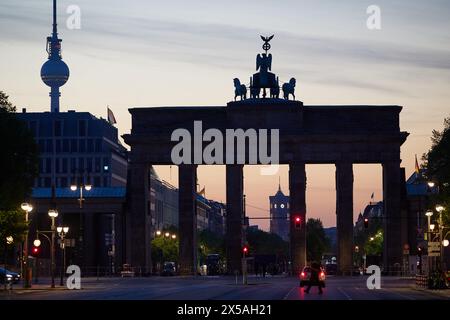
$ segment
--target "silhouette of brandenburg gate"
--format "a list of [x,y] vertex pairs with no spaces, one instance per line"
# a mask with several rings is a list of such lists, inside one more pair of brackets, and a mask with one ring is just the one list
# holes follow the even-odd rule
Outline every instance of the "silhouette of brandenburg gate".
[[[128,214],[126,218],[126,261],[134,267],[151,272],[151,242],[153,233],[150,205],[149,170],[152,165],[173,165],[172,149],[178,142],[171,140],[172,133],[179,128],[187,129],[194,137],[194,121],[201,121],[203,130],[216,129],[224,134],[227,129],[279,129],[279,163],[289,166],[290,220],[290,251],[293,270],[297,271],[306,264],[306,164],[334,164],[336,168],[336,213],[337,225],[338,267],[341,273],[351,272],[353,261],[353,164],[382,164],[384,213],[383,214],[384,238],[383,262],[385,271],[390,271],[402,264],[402,246],[406,241],[406,219],[401,212],[401,192],[403,181],[400,154],[400,148],[409,133],[400,131],[399,118],[402,107],[394,105],[322,105],[308,106],[299,101],[287,100],[294,92],[295,78],[283,85],[284,99],[278,97],[280,89],[277,78],[270,72],[272,57],[267,54],[270,38],[263,37],[266,53],[257,56],[257,69],[261,70],[250,79],[250,98],[247,99],[247,87],[235,78],[236,96],[242,100],[230,102],[225,106],[197,106],[131,108],[132,122],[131,134],[124,134],[124,141],[131,147],[128,189]],[[179,264],[181,274],[197,274],[196,174],[199,163],[178,165],[179,183]],[[227,266],[228,273],[241,272],[242,247],[244,243],[243,166],[248,163],[248,151],[244,163],[226,164],[226,233],[225,238]],[[301,216],[301,228],[295,228],[294,216]]]

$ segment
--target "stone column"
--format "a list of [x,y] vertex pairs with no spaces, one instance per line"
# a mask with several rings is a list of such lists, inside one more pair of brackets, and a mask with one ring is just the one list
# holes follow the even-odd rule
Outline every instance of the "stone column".
[[196,237],[197,227],[196,182],[197,172],[196,174],[197,165],[178,165],[179,173],[179,242],[180,274],[185,275],[196,275],[197,269],[197,241]]
[[[290,249],[292,269],[293,274],[296,275],[300,272],[307,263],[306,248],[306,178],[305,163],[295,163],[289,165],[289,179],[290,201]],[[300,229],[296,228],[295,223],[295,217],[300,217]]]
[[383,194],[384,210],[383,214],[384,230],[384,244],[383,257],[384,271],[391,274],[397,271],[400,271],[402,260],[402,238],[401,215],[401,179],[400,160],[396,161],[386,162],[382,164],[383,170]]
[[337,226],[338,263],[338,269],[340,274],[351,274],[351,271],[353,263],[353,178],[352,163],[348,162],[336,163],[336,204]]
[[126,225],[127,261],[134,268],[136,273],[152,273],[151,250],[152,231],[151,228],[151,215],[149,199],[150,188],[149,187],[149,165],[144,163],[131,162],[128,183],[128,197],[129,201],[128,214],[126,218]]
[[243,232],[243,223],[244,219],[243,204],[243,165],[226,165],[226,172],[226,236],[225,240],[226,244],[227,266],[227,274],[234,274],[236,271],[241,272],[242,264],[241,260],[242,256],[242,248],[244,243]]

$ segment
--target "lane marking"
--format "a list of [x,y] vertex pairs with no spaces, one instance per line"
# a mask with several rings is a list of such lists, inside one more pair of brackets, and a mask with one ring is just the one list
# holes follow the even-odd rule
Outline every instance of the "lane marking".
[[337,287],[338,291],[342,293],[348,300],[353,300],[352,298],[339,287]]
[[287,299],[291,293],[295,288],[297,288],[295,285],[294,287],[290,289],[288,293],[284,296],[283,300],[287,300]]

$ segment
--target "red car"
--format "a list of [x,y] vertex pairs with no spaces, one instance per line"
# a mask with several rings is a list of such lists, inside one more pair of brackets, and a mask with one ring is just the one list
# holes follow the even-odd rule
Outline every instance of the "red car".
[[[305,266],[300,274],[300,287],[304,287],[304,286],[309,284],[311,277],[311,268],[310,266]],[[325,285],[326,275],[324,270],[321,266],[320,268],[319,277],[319,285],[323,287],[325,287]]]

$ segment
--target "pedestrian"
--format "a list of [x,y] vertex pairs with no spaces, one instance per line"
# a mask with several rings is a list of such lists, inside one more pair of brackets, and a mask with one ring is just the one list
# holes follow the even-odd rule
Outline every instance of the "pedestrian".
[[315,262],[314,261],[311,265],[311,272],[310,279],[308,285],[308,286],[305,291],[307,293],[309,293],[311,286],[318,286],[319,294],[321,294],[323,293],[322,289],[322,285],[320,282],[319,276],[321,271],[321,267],[319,263]]

